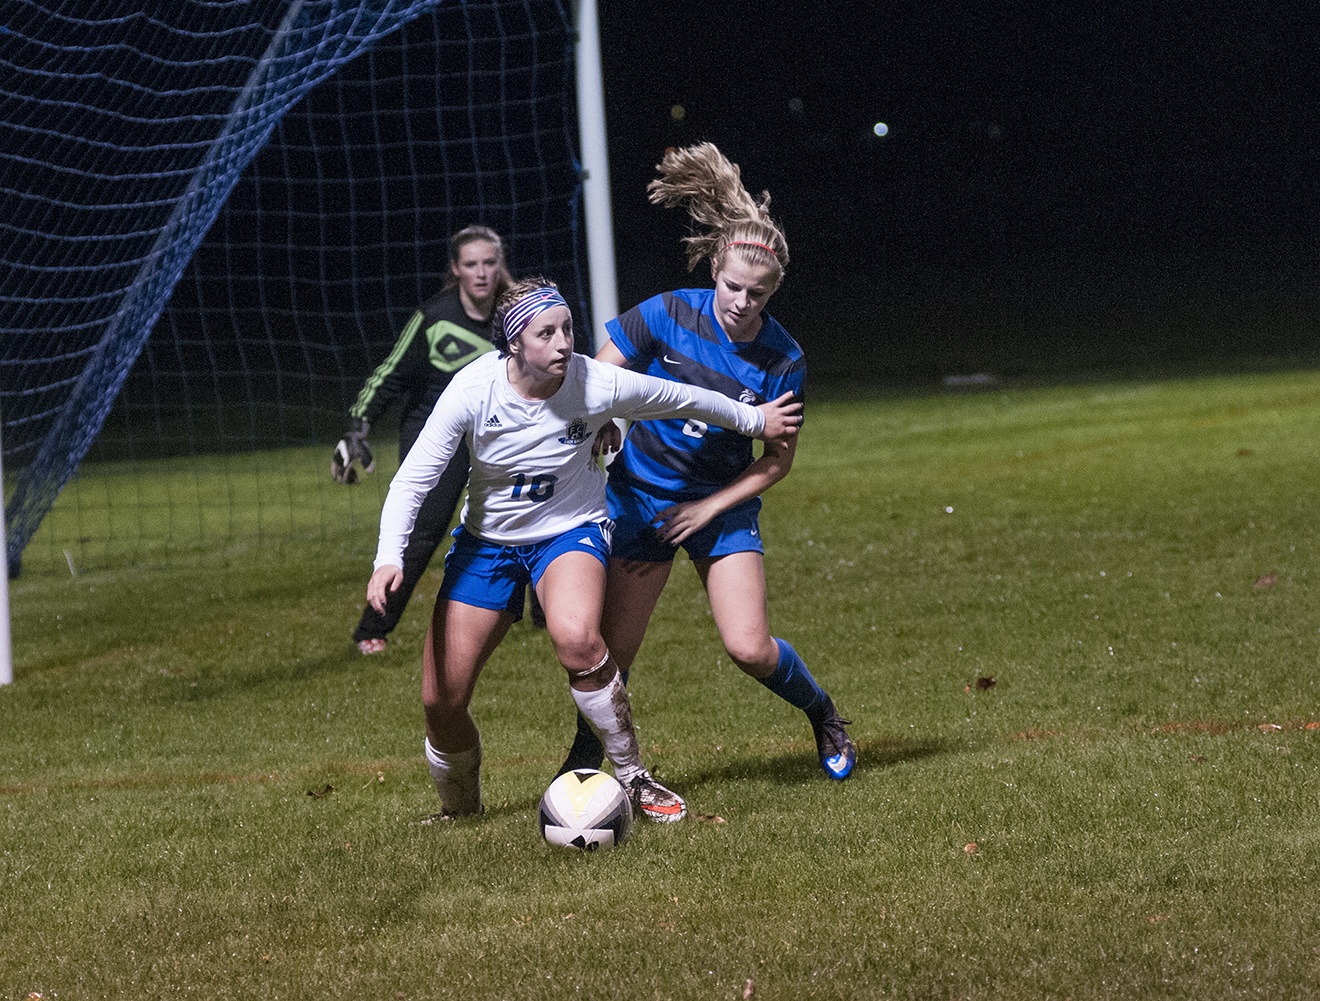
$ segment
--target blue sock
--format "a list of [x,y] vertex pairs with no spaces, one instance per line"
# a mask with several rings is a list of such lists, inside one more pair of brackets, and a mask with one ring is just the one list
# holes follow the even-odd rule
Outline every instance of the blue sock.
[[810,720],[815,723],[825,716],[831,705],[829,697],[820,686],[794,648],[785,640],[774,638],[779,650],[779,660],[775,671],[766,678],[757,680],[771,691],[786,701],[805,712]]

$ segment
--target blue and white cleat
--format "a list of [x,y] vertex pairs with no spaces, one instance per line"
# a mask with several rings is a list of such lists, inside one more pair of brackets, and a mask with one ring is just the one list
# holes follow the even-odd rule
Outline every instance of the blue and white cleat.
[[821,766],[828,778],[835,781],[843,781],[851,775],[857,761],[857,748],[848,735],[845,727],[851,722],[839,716],[831,704],[828,715],[818,723],[813,723],[813,727]]

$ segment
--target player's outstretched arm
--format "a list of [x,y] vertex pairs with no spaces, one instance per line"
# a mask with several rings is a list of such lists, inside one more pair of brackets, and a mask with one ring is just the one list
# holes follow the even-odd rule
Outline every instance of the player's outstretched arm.
[[765,417],[765,426],[761,433],[753,436],[769,442],[784,442],[792,439],[798,432],[803,420],[803,405],[793,393],[785,393],[778,398],[756,407]]
[[387,596],[397,591],[402,582],[403,576],[401,567],[389,565],[384,565],[374,571],[369,581],[367,589],[367,600],[378,613],[384,614]]

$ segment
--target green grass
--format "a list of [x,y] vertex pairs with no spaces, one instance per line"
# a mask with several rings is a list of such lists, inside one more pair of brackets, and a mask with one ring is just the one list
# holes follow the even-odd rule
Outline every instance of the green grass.
[[[85,571],[29,573],[11,585],[17,682],[0,692],[0,997],[93,998],[744,998],[858,998],[1300,998],[1320,993],[1320,639],[1315,472],[1320,466],[1320,373],[1278,373],[813,403],[794,474],[771,494],[763,516],[775,633],[791,637],[854,724],[863,759],[853,780],[834,786],[819,776],[804,720],[728,664],[689,566],[676,570],[641,656],[632,689],[643,744],[654,770],[688,797],[694,817],[676,828],[644,827],[618,852],[583,857],[547,849],[536,836],[535,805],[571,736],[572,704],[543,634],[518,625],[489,664],[474,705],[486,746],[486,817],[438,827],[418,823],[436,807],[421,754],[418,646],[438,577],[431,573],[385,657],[361,658],[349,643],[374,544],[370,494],[329,489],[319,452],[288,483],[305,508],[339,511],[343,531],[305,527],[318,541],[193,546],[184,559],[147,528],[151,569],[81,556]],[[238,460],[224,489],[240,502],[253,491]],[[168,493],[174,466],[130,487]],[[54,536],[37,542],[56,552],[79,543]]]

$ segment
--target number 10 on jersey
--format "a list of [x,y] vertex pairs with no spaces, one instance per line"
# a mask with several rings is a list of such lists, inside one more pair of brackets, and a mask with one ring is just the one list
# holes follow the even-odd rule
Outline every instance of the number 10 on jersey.
[[527,499],[537,503],[547,501],[552,497],[557,477],[552,474],[541,474],[529,478],[524,474],[519,473],[514,475],[514,484],[511,496],[516,500],[525,494]]

